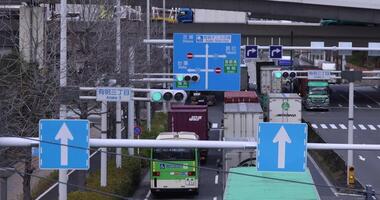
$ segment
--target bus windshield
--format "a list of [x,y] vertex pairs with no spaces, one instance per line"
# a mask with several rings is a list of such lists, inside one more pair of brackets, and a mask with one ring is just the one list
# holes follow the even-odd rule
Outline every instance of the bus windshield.
[[328,91],[327,93],[327,88],[323,87],[311,87],[309,90],[309,94],[312,95],[327,95]]
[[195,160],[195,150],[193,149],[175,148],[156,148],[158,149],[153,149],[153,159],[164,160],[179,160],[183,161],[188,160]]

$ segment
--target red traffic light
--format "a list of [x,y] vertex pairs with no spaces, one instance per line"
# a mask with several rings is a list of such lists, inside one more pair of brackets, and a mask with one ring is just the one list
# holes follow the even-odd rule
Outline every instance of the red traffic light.
[[283,78],[288,78],[289,77],[289,73],[287,72],[283,72],[283,75],[282,73]]

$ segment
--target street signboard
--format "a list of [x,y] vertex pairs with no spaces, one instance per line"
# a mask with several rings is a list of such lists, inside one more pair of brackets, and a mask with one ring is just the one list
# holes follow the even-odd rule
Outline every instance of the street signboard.
[[42,119],[39,123],[39,140],[40,138],[39,155],[40,161],[39,165],[40,169],[81,169],[85,170],[89,169],[89,120],[58,120]]
[[97,87],[96,90],[96,100],[99,101],[111,101],[115,102],[117,101],[126,102],[130,101],[130,88],[124,87]]
[[[380,49],[380,43],[374,42],[369,42],[368,45],[369,48],[375,48]],[[380,51],[369,51],[368,54],[368,56],[380,56]]]
[[257,167],[258,171],[277,171],[298,172],[302,172],[306,170],[307,132],[307,125],[304,123],[273,123],[263,122],[259,123],[257,157]]
[[[352,42],[339,42],[338,45],[338,47],[343,48],[352,48]],[[339,55],[343,55],[350,56],[352,55],[352,51],[350,50],[339,50],[338,53]]]
[[311,80],[330,80],[332,76],[330,71],[318,70],[313,70],[315,71],[310,70],[309,72],[308,70],[308,79]]
[[258,46],[256,45],[249,45],[245,46],[245,58],[248,58],[253,59],[258,58]]
[[184,74],[189,73],[196,73],[200,75],[199,81],[179,82],[173,83],[174,89],[181,89],[189,91],[236,91],[240,90],[240,40],[240,34],[222,34],[200,33],[174,33],[174,48],[173,73],[180,73]]
[[281,59],[282,57],[282,46],[280,45],[271,45],[269,49],[269,54],[270,58],[275,59]]
[[[324,48],[325,45],[324,42],[314,41],[312,41],[310,45],[311,47],[312,48]],[[323,55],[323,50],[317,50],[313,49],[311,51],[311,55]]]
[[281,59],[278,61],[278,65],[281,66],[293,66],[293,61],[291,60]]

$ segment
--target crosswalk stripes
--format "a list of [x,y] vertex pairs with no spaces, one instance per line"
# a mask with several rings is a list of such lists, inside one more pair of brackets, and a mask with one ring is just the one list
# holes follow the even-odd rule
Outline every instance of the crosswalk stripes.
[[339,124],[340,128],[344,130],[348,129],[347,128],[344,124]]
[[[311,123],[312,128],[317,129],[321,128],[322,129],[332,129],[337,130],[339,129],[346,130],[349,128],[344,124],[323,124],[325,123],[317,124],[313,123],[312,125]],[[366,124],[368,125],[360,124],[356,124],[358,125],[353,125],[353,129],[356,130],[367,130],[374,131],[379,130],[380,132],[380,124],[378,125]]]
[[357,125],[361,128],[359,129],[366,130],[368,129],[362,124]]
[[336,129],[338,128],[334,125],[336,124],[329,124],[332,129]]

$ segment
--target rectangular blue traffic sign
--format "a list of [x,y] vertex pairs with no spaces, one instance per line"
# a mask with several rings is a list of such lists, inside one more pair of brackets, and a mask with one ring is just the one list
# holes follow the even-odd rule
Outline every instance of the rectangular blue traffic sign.
[[89,120],[58,120],[42,119],[39,123],[39,133],[40,145],[39,147],[40,169],[89,169]]
[[245,58],[258,58],[258,46],[256,45],[247,45],[245,48]]
[[273,59],[281,59],[282,57],[282,46],[280,45],[271,45],[269,49],[269,57]]
[[257,157],[257,167],[258,171],[279,171],[298,172],[302,172],[306,170],[307,140],[307,125],[304,123],[274,123],[262,122],[264,123],[259,123]]
[[240,34],[222,34],[200,33],[174,33],[174,48],[173,73],[187,74],[191,73],[195,74],[199,74],[200,78],[196,81],[178,81],[173,84],[175,89],[180,89],[192,91],[236,91],[240,90],[240,41],[241,37]]

